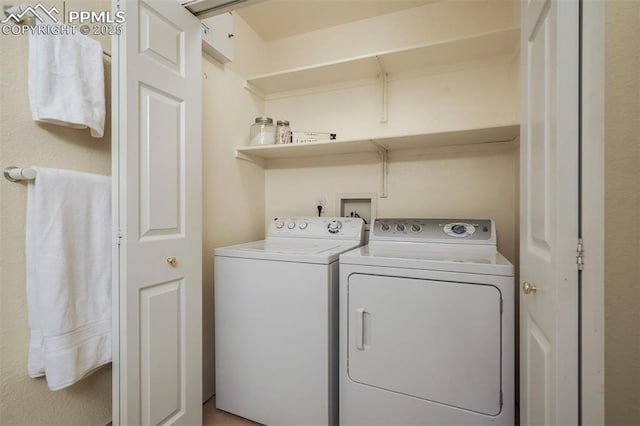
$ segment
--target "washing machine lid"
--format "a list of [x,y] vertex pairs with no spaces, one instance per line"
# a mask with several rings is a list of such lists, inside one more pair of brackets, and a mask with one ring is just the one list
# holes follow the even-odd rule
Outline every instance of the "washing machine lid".
[[243,244],[219,248],[215,250],[215,256],[294,262],[328,264],[337,261],[340,254],[353,249],[361,245],[356,241],[347,241],[320,239],[286,238],[269,238],[265,240],[251,242]]
[[468,273],[503,276],[514,276],[514,266],[492,246],[458,246],[446,244],[432,244],[389,242],[374,242],[340,255],[340,264],[349,264],[388,267]]

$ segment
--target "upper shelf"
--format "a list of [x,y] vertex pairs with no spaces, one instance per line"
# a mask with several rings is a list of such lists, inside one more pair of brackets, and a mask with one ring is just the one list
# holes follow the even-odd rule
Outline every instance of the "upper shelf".
[[477,128],[425,134],[352,140],[294,144],[237,147],[235,156],[240,159],[263,160],[321,156],[369,152],[375,152],[381,149],[390,150],[400,150],[442,146],[481,144],[511,141],[519,137],[519,124],[485,128]]
[[431,43],[409,48],[389,51],[337,61],[256,76],[247,80],[249,87],[266,95],[340,83],[355,80],[374,78],[380,74],[380,66],[389,76],[407,71],[425,68],[436,65],[443,65],[496,56],[510,55],[517,51],[519,44],[519,28],[509,28],[507,29],[475,36]]

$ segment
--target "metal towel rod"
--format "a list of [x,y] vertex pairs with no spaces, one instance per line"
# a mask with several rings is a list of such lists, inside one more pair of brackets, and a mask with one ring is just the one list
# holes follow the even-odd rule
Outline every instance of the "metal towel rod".
[[17,182],[27,180],[32,180],[36,178],[37,173],[34,168],[28,167],[23,168],[19,167],[11,166],[4,169],[4,175],[6,179],[12,182]]

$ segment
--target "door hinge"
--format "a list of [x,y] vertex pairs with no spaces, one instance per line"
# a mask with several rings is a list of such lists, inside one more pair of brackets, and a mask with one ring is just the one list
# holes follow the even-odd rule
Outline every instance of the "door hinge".
[[123,237],[122,231],[118,229],[119,230],[116,230],[114,238],[114,244],[118,246],[122,245],[121,244],[121,241]]
[[583,239],[579,237],[576,252],[577,254],[576,259],[578,270],[583,270],[584,266],[584,252]]

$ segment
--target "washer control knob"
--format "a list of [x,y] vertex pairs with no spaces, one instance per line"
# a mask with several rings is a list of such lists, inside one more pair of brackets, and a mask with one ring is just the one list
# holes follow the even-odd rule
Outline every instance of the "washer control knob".
[[456,224],[451,227],[451,230],[454,234],[461,235],[466,233],[466,226],[462,224]]
[[397,224],[395,228],[397,230],[395,231],[404,232],[405,230],[405,225],[403,224]]
[[275,224],[276,228],[278,229],[282,229],[284,226],[284,222],[282,221],[277,221]]
[[389,224],[385,223],[382,223],[380,228],[381,230],[387,232],[385,231],[389,231],[390,227]]
[[308,225],[306,222],[303,222],[299,224],[299,228],[302,230],[306,229]]
[[422,226],[418,224],[413,224],[411,227],[412,232],[413,232],[417,233],[422,231]]
[[290,229],[294,229],[296,225],[296,223],[295,222],[291,222],[287,224],[289,230]]
[[329,223],[327,227],[329,233],[334,234],[336,234],[340,232],[342,227],[342,223],[340,221],[334,220]]

